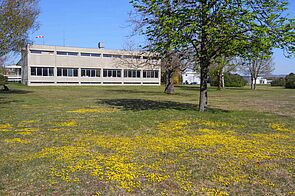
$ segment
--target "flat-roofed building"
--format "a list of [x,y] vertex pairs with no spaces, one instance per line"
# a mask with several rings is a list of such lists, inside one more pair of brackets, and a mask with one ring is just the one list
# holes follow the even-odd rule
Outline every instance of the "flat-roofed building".
[[20,62],[22,66],[22,83],[31,86],[56,85],[160,85],[161,78],[161,70],[157,59],[154,59],[142,52],[127,51],[119,50],[108,50],[100,48],[89,48],[67,47],[57,46],[35,45],[28,45],[22,52],[22,58]]
[[8,65],[6,66],[5,67],[5,74],[4,74],[7,78],[8,82],[21,82],[21,66],[19,65]]

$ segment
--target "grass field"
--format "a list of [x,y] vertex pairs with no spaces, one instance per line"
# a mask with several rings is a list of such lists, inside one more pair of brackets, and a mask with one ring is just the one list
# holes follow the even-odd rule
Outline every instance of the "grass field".
[[162,93],[164,87],[28,87],[19,85],[9,85],[13,90],[8,93],[0,93],[0,195],[110,195],[142,194],[147,195],[239,195],[295,195],[295,161],[295,90],[262,86],[254,92],[246,88],[235,88],[217,91],[213,88],[209,90],[209,100],[210,110],[205,113],[197,113],[198,88],[191,86],[177,87],[175,96]]

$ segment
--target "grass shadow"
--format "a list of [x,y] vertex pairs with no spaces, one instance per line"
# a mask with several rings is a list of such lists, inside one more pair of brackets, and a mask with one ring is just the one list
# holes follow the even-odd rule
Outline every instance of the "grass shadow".
[[178,85],[174,87],[177,88],[178,88],[182,90],[194,90],[199,91],[200,90],[200,86],[198,85]]
[[[125,110],[139,111],[146,110],[161,110],[165,109],[184,110],[190,110],[197,111],[198,107],[199,106],[195,104],[183,103],[168,101],[158,101],[139,99],[103,99],[96,102],[99,104],[104,104],[117,107],[121,107]],[[211,113],[230,112],[228,111],[215,108],[211,108],[207,110]]]
[[8,91],[0,90],[0,94],[26,94],[33,93],[33,91],[22,90],[18,89],[11,89]]
[[122,89],[120,90],[116,90],[110,89],[112,90],[107,90],[105,91],[116,93],[131,94],[141,94],[156,95],[161,95],[165,94],[161,91],[150,91],[146,90],[148,91],[138,90],[131,90],[125,89],[127,90]]
[[166,109],[185,110],[195,110],[198,106],[194,104],[182,103],[167,101],[158,101],[139,99],[103,99],[98,101],[98,104],[106,104],[112,106],[121,107],[125,110],[141,111],[142,110],[159,110]]

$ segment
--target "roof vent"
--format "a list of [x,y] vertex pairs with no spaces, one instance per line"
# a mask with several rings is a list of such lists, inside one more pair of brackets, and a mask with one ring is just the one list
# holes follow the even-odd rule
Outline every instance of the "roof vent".
[[100,49],[104,48],[104,43],[103,42],[99,42],[98,45],[99,50]]

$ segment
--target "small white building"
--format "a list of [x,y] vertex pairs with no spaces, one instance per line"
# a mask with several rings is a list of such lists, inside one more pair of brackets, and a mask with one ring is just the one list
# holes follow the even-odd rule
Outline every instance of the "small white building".
[[200,75],[198,74],[196,73],[198,72],[192,71],[186,71],[182,74],[183,84],[199,84],[201,83],[200,79]]
[[21,82],[21,66],[19,65],[9,65],[5,66],[5,75],[8,79],[8,82]]
[[[271,81],[264,78],[265,77],[260,76],[258,78],[257,76],[256,83],[257,84],[270,84]],[[251,77],[249,76],[243,76],[243,78],[249,83],[247,84],[251,84]]]
[[257,77],[256,82],[256,84],[268,84],[268,80],[262,77]]

